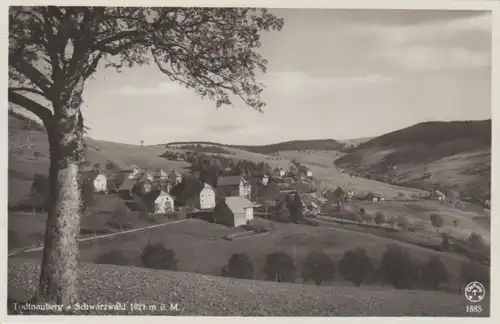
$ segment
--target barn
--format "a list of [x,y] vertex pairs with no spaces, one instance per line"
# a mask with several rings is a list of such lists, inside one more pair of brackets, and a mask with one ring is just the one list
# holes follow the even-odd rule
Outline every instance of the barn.
[[219,201],[214,210],[214,218],[216,223],[228,226],[235,227],[241,226],[250,223],[254,218],[254,205],[247,199],[243,197],[235,196],[227,197]]

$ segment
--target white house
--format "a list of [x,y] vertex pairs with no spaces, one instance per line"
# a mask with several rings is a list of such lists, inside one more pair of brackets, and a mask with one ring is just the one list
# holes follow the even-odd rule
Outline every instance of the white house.
[[163,190],[157,192],[157,196],[154,200],[154,213],[157,214],[163,214],[169,212],[174,211],[174,198],[168,193]]
[[254,205],[247,199],[243,197],[227,197],[217,205],[214,210],[214,218],[217,223],[233,227],[241,226],[250,223],[254,218]]
[[214,188],[205,182],[203,188],[200,192],[199,197],[200,202],[199,206],[201,210],[215,208],[216,204],[216,192]]
[[94,192],[106,192],[107,190],[107,176],[103,172],[95,170],[91,170],[93,171],[87,171],[82,174],[82,179],[85,183],[91,182],[94,190]]

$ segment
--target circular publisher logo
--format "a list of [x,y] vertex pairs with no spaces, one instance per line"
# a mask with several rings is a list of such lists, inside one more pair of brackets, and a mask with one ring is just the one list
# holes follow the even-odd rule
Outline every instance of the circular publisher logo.
[[465,297],[471,302],[477,303],[484,299],[486,292],[484,286],[480,283],[475,281],[470,283],[465,287]]

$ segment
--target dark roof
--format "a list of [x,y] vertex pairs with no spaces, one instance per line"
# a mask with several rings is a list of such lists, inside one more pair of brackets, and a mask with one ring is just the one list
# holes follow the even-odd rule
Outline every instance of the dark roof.
[[300,182],[296,182],[294,185],[294,189],[301,193],[305,193],[310,191],[311,190],[311,186],[308,184]]
[[217,186],[230,186],[239,185],[243,177],[240,175],[238,176],[222,176],[218,178],[217,182]]
[[120,191],[127,190],[132,190],[136,184],[137,182],[137,180],[133,179],[125,179],[119,188]]

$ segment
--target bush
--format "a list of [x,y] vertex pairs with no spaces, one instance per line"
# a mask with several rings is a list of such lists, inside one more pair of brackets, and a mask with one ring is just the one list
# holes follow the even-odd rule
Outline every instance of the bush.
[[439,234],[439,229],[443,227],[444,223],[444,221],[442,217],[439,215],[434,213],[430,215],[431,224],[436,230]]
[[371,260],[367,255],[366,251],[361,248],[357,248],[357,249],[350,251],[345,252],[343,257],[340,262],[339,267],[339,272],[342,277],[348,281],[353,283],[359,287],[365,280],[369,276],[373,274],[374,270],[372,265]]
[[475,281],[479,282],[484,285],[489,292],[490,286],[490,267],[483,266],[478,263],[471,260],[462,264],[460,274],[460,281],[465,285]]
[[319,285],[323,282],[331,281],[334,277],[336,268],[334,263],[328,255],[321,251],[314,251],[309,253],[305,260],[303,266],[302,278],[306,281],[311,280],[317,285]]
[[482,237],[477,233],[471,233],[464,242],[470,247],[476,250],[482,249],[485,248],[486,245]]
[[118,170],[118,169],[117,165],[112,162],[107,162],[105,165],[105,169],[109,171],[111,171]]
[[37,151],[36,150],[33,154],[35,158],[37,158],[41,157],[41,153]]
[[178,261],[175,257],[175,251],[166,248],[160,244],[148,244],[143,250],[141,256],[142,265],[147,268],[153,269],[172,270],[177,270],[177,265]]
[[437,290],[442,283],[446,283],[451,279],[451,275],[447,270],[445,266],[438,256],[433,256],[424,264],[421,270],[421,276],[422,282],[425,287],[435,290]]
[[243,279],[251,279],[253,275],[254,268],[252,263],[249,257],[246,253],[234,253],[230,258],[227,265],[222,268],[222,276]]
[[378,275],[383,282],[392,284],[395,289],[407,289],[411,288],[418,278],[419,271],[418,270],[418,265],[411,257],[408,252],[401,249],[400,247],[392,245],[388,245],[382,259],[380,267],[378,270]]
[[107,252],[99,256],[93,263],[100,264],[120,265],[127,266],[132,265],[132,260],[131,260],[120,251],[114,250],[113,251]]
[[387,218],[383,213],[379,211],[380,212],[376,212],[374,220],[376,224],[380,225],[387,222]]
[[268,255],[266,259],[265,265],[263,271],[266,277],[266,280],[281,282],[294,282],[296,277],[296,267],[292,258],[287,254],[283,252],[275,252]]

